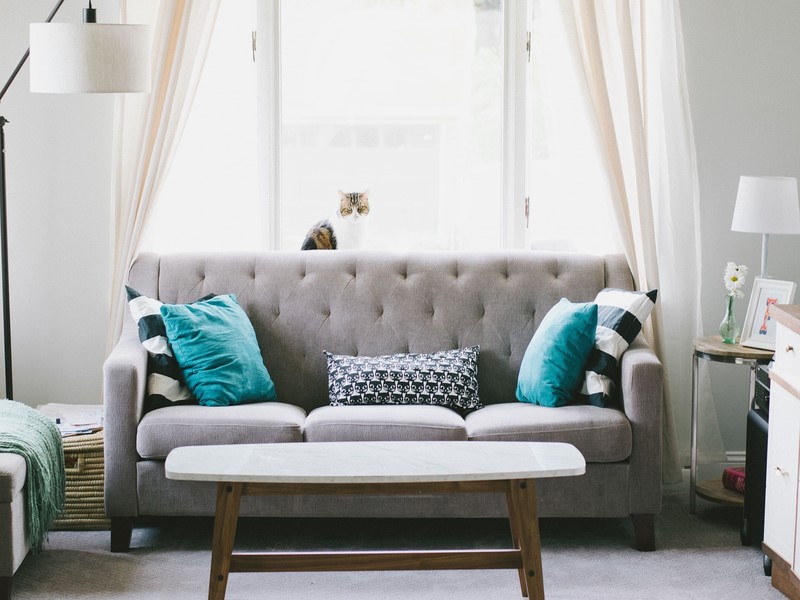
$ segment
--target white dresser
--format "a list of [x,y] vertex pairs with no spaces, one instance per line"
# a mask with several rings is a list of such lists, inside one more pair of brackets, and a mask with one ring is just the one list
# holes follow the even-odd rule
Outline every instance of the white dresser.
[[790,598],[800,600],[800,537],[798,511],[800,511],[798,477],[800,470],[800,305],[772,306],[769,313],[777,321],[775,361],[770,373],[771,378],[764,533],[763,550],[772,561],[772,585]]

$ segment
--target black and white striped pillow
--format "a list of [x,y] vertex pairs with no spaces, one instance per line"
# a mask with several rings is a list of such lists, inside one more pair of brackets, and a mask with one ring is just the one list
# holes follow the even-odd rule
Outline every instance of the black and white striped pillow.
[[[161,301],[145,296],[125,285],[130,311],[138,327],[140,340],[148,353],[148,373],[144,412],[178,404],[198,404],[196,400],[186,386],[180,368],[169,344],[163,319],[160,312]],[[214,296],[213,294],[200,299],[205,300]]]
[[643,324],[653,310],[657,296],[657,289],[646,292],[634,292],[617,289],[606,288],[600,291],[594,301],[598,306],[598,323],[595,336],[595,343],[585,366],[585,379],[581,392],[588,403],[600,407],[614,405],[618,402],[617,391],[619,384],[619,359],[640,332]]

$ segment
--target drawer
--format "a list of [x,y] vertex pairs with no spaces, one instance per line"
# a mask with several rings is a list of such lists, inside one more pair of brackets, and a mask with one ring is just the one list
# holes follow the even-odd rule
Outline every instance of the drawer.
[[764,542],[790,564],[793,564],[797,510],[799,452],[800,444],[800,402],[785,389],[773,381],[771,393],[767,463],[764,535]]

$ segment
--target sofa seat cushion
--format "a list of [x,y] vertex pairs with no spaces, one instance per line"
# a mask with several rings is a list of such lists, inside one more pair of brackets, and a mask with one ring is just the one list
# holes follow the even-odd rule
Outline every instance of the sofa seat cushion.
[[587,463],[621,462],[629,457],[632,449],[632,437],[630,423],[624,414],[618,410],[587,405],[572,405],[555,408],[515,402],[490,405],[468,415],[465,420],[469,439],[484,441],[553,441],[571,443],[583,454]]
[[410,441],[451,440],[462,441],[467,439],[464,419],[457,413],[447,407],[423,405],[375,405],[365,406],[352,405],[348,406],[326,406],[315,409],[307,417],[305,427],[305,440],[311,442],[352,441]]
[[26,465],[24,457],[15,453],[6,453],[4,452],[0,454],[0,503],[10,503],[25,485],[26,473]]
[[277,402],[226,406],[199,406],[195,405],[173,406],[152,411],[144,416],[138,426],[136,444],[138,454],[144,459],[165,459],[171,450],[180,446],[288,442],[301,442],[305,412],[298,406]]

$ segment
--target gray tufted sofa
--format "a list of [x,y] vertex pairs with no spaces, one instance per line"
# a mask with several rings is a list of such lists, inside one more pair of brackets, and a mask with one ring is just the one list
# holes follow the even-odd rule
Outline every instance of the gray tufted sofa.
[[[142,293],[169,303],[191,302],[209,293],[234,293],[253,324],[266,365],[276,385],[278,402],[226,407],[174,406],[142,414],[147,358],[130,315],[126,315],[122,336],[104,366],[105,440],[105,503],[112,521],[111,550],[126,551],[129,546],[135,516],[214,515],[214,486],[165,479],[164,460],[171,449],[183,445],[364,440],[532,440],[572,442],[587,458],[585,476],[542,480],[537,486],[542,517],[631,517],[638,549],[654,549],[654,517],[661,509],[661,364],[640,336],[623,356],[621,374],[623,410],[582,405],[548,408],[516,402],[515,389],[520,363],[534,331],[550,308],[564,296],[574,302],[591,301],[603,287],[634,288],[625,257],[508,251],[485,253],[421,253],[398,255],[386,253],[337,251],[224,254],[140,255],[129,273],[129,284]],[[429,352],[479,344],[479,389],[484,408],[462,416],[448,408],[433,406],[328,406],[325,350],[340,354],[376,355],[406,352]],[[444,496],[385,497],[357,496],[338,503],[321,496],[244,497],[241,514],[254,516],[393,517],[504,517],[505,498],[497,495],[463,494]]]

